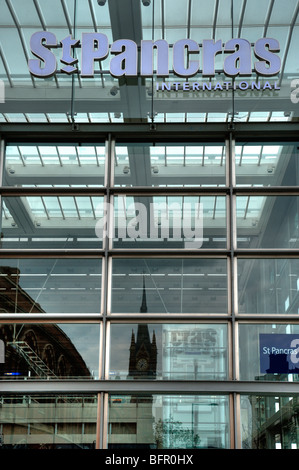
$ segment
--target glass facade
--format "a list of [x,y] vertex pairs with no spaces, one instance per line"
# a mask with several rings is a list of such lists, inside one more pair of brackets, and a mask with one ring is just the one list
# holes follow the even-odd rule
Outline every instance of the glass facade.
[[147,304],[147,313],[175,314],[192,313],[198,314],[213,313],[227,314],[228,297],[227,292],[227,268],[225,259],[176,259],[167,258],[157,259],[153,258],[145,259],[114,259],[112,264],[111,309],[112,313],[139,313],[141,304],[143,289],[143,285],[146,292]]
[[6,347],[4,360],[0,367],[2,380],[12,377],[16,380],[26,380],[30,379],[39,380],[75,378],[85,380],[95,380],[99,378],[100,324],[79,324],[67,323],[63,324],[45,323],[16,323],[14,324],[0,324],[1,335],[5,340]]
[[[276,397],[264,395],[262,396],[249,395],[241,397],[242,440],[242,449],[297,449],[298,441],[298,414],[296,410],[298,401],[298,396],[280,396]],[[267,425],[271,420],[273,425]]]
[[[299,305],[299,212],[298,67],[299,1],[214,0],[207,2],[187,0],[108,0],[101,3],[96,0],[0,0],[0,234],[0,446],[4,449],[298,449]],[[32,72],[30,64],[41,73],[53,64],[57,68],[44,77]],[[136,75],[133,54],[140,55]]]
[[225,449],[229,448],[229,440],[228,397],[222,396],[181,396],[177,395],[125,396],[118,396],[110,395],[109,400],[109,420],[108,441],[111,449],[118,448],[129,441],[132,447],[146,447],[152,449],[171,449],[220,448]]
[[[228,380],[228,351],[227,324],[185,324],[181,323],[175,324],[151,324],[141,323],[139,324],[112,324],[110,336],[109,377],[113,380],[149,379],[156,380]],[[149,357],[141,356],[136,358],[134,354],[134,348],[138,347],[138,342],[142,337],[148,339],[150,346]],[[131,345],[128,351],[128,344]]]
[[62,396],[54,395],[36,396],[26,395],[22,397],[10,396],[9,395],[1,398],[1,433],[4,438],[4,448],[9,449],[45,449],[49,450],[60,449],[94,449],[96,440],[97,396],[89,395],[84,396],[68,395]]

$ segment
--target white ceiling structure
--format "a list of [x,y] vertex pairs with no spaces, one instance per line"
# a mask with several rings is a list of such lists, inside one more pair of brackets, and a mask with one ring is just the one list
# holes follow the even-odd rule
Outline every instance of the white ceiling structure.
[[[72,118],[77,122],[144,122],[153,119],[157,122],[225,122],[233,117],[237,122],[258,121],[281,121],[290,119],[298,114],[297,107],[290,101],[291,81],[298,76],[297,48],[299,32],[298,14],[299,0],[208,0],[152,0],[150,6],[144,6],[142,0],[108,0],[103,7],[94,0],[0,0],[1,7],[0,28],[0,78],[5,84],[5,103],[0,103],[0,123],[11,122],[69,122]],[[110,76],[107,58],[98,68],[94,79],[82,79],[78,73],[70,76],[58,70],[54,77],[43,79],[34,78],[29,72],[27,62],[33,57],[29,46],[31,34],[42,30],[53,32],[59,40],[69,35],[80,39],[82,32],[102,32],[108,36],[110,44],[118,38],[133,39],[138,45],[142,39],[166,39],[171,46],[176,40],[189,37],[200,43],[204,39],[214,38],[226,41],[233,37],[247,38],[252,44],[260,37],[274,37],[280,42],[281,72],[277,79],[281,88],[279,92],[231,92],[205,95],[201,92],[195,93],[179,91],[151,93],[152,79],[132,78],[118,80]],[[110,90],[114,85],[118,88],[116,96],[112,96]],[[219,68],[219,80],[226,78]],[[55,54],[60,57],[59,47]]]

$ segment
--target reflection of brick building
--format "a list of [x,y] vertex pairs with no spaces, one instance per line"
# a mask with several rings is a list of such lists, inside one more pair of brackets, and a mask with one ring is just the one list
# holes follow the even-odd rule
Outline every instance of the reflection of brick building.
[[244,430],[243,444],[243,448],[258,449],[273,449],[278,448],[277,443],[282,444],[284,449],[291,449],[293,444],[298,440],[298,435],[299,398],[295,396],[270,396],[250,395],[248,399],[251,415],[249,421],[251,429]]
[[0,266],[0,309],[1,313],[39,313],[43,312],[43,311],[39,304],[33,301],[33,300],[19,285],[20,270],[14,267],[12,268],[8,266]]
[[[21,376],[30,376],[42,378],[53,377],[91,377],[90,372],[82,358],[66,334],[55,324],[41,323],[37,324],[27,323],[1,324],[0,329],[0,336],[5,346],[5,363],[0,365],[0,375],[5,376],[17,374]],[[28,313],[43,313],[41,307],[20,287],[18,282],[20,273],[18,269],[7,267],[0,267],[0,306],[1,312]]]

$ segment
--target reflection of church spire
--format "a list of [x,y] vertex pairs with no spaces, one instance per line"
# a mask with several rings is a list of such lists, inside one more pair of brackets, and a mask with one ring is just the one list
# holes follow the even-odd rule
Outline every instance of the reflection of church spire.
[[155,349],[157,349],[156,340],[155,329],[153,332],[152,345]]
[[[156,376],[157,359],[157,349],[155,332],[153,332],[153,337],[151,342],[150,337],[148,324],[142,322],[138,324],[136,338],[133,330],[131,336],[129,366],[129,372],[128,377],[131,378],[146,378],[144,377],[152,378]],[[143,274],[143,287],[141,304],[140,309],[140,313],[147,313],[147,304],[146,293],[145,278]]]
[[[144,341],[146,344],[150,344],[150,338],[147,324],[139,324],[138,326],[137,337],[137,341],[136,345],[137,349],[138,349]],[[143,274],[143,285],[142,300],[140,308],[140,313],[147,313],[146,289],[145,286],[145,278]]]
[[135,337],[134,332],[132,329],[131,341],[130,350],[136,349],[135,348],[135,343],[136,345],[135,341]]
[[146,296],[145,281],[144,274],[143,276],[143,286],[142,301],[140,309],[140,313],[147,313],[147,307]]

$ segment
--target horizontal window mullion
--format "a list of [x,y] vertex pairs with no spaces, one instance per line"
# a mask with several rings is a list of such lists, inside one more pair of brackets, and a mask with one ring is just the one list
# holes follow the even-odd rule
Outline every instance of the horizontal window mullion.
[[82,195],[87,196],[95,196],[93,195],[101,196],[105,196],[108,190],[104,187],[79,187],[14,187],[2,186],[0,189],[0,194],[3,196],[34,196],[38,195],[42,196],[44,195],[59,196],[67,195],[78,196]]
[[63,259],[68,258],[97,258],[101,259],[104,255],[104,249],[0,249],[0,254],[2,259],[5,258],[9,259],[18,258],[54,258],[58,257]]
[[239,258],[284,258],[295,257],[295,258],[299,256],[299,249],[286,249],[282,248],[272,249],[262,248],[260,249],[239,249],[235,250],[235,256]]
[[133,380],[135,381],[109,380],[97,380],[93,381],[75,380],[62,381],[48,380],[39,380],[37,381],[33,380],[27,381],[13,381],[5,380],[1,381],[1,394],[15,393],[18,394],[33,393],[98,393],[102,392],[122,394],[140,393],[141,388],[143,394],[150,393],[176,393],[183,394],[198,393],[207,394],[205,393],[222,394],[239,393],[241,394],[252,393],[256,395],[263,393],[273,395],[298,393],[298,383],[294,382],[250,381],[192,381],[184,382],[167,380],[169,381]]
[[258,186],[244,187],[239,187],[237,186],[233,188],[233,193],[237,195],[252,196],[252,195],[256,196],[263,195],[286,195],[286,196],[291,195],[299,195],[299,186],[266,186],[262,187]]

